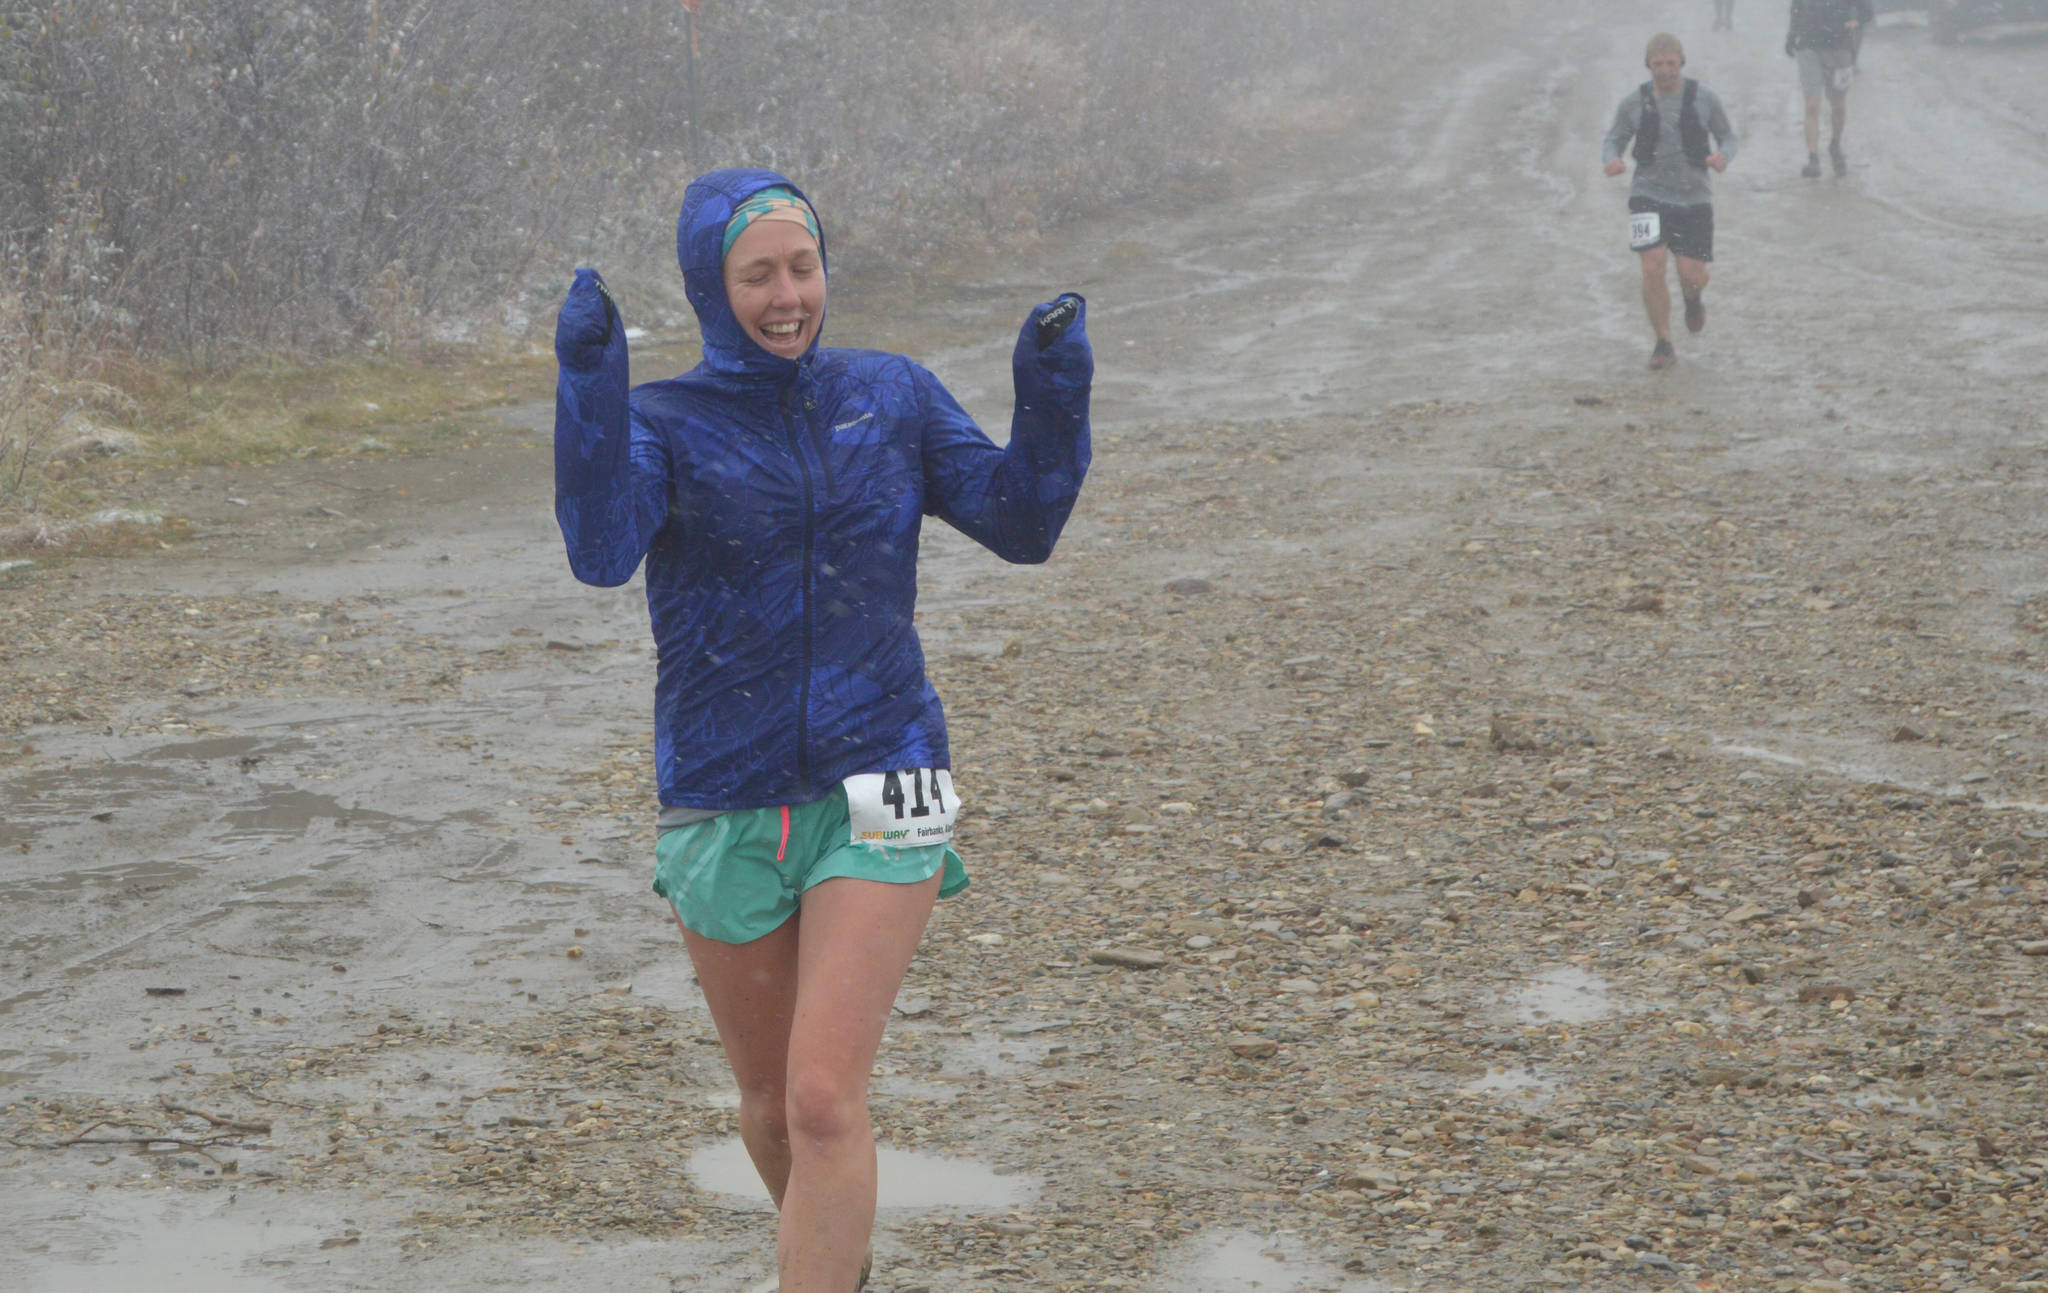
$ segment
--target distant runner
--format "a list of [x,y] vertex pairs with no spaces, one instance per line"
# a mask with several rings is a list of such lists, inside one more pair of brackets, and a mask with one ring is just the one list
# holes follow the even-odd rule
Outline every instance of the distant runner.
[[1734,0],[1715,0],[1715,17],[1713,29],[1717,31],[1726,30],[1732,31],[1733,27],[1732,16],[1734,5]]
[[1621,101],[1604,143],[1605,175],[1620,176],[1628,168],[1623,156],[1633,138],[1632,156],[1637,164],[1630,192],[1629,246],[1641,255],[1644,304],[1657,339],[1648,366],[1661,370],[1677,362],[1669,328],[1670,302],[1666,272],[1667,260],[1675,255],[1689,332],[1702,331],[1707,317],[1701,295],[1708,284],[1714,227],[1709,171],[1724,171],[1739,143],[1717,95],[1681,73],[1685,60],[1682,44],[1675,35],[1660,32],[1648,41],[1644,60],[1653,77]]
[[1855,71],[1863,30],[1875,18],[1871,0],[1791,0],[1789,28],[1784,52],[1797,60],[1805,111],[1804,128],[1809,157],[1801,173],[1806,178],[1820,178],[1821,170],[1818,149],[1820,103],[1824,93],[1831,108],[1830,160],[1836,177],[1847,175],[1847,160],[1841,143],[1846,121],[1846,96]]

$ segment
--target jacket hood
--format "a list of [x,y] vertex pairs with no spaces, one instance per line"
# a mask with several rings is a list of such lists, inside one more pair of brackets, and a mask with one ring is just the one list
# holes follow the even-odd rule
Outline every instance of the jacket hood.
[[[730,167],[705,173],[690,183],[684,196],[677,229],[677,249],[688,298],[698,318],[706,367],[720,374],[785,381],[818,350],[818,340],[796,361],[769,354],[749,337],[732,312],[723,284],[722,257],[724,232],[739,205],[761,190],[778,185],[787,187],[809,204],[810,200],[793,182],[772,170]],[[830,273],[820,219],[820,259]]]

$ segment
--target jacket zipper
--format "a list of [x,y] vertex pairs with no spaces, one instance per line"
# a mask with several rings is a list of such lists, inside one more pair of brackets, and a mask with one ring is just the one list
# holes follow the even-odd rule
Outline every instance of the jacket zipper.
[[796,387],[794,383],[784,387],[779,398],[784,427],[791,451],[800,473],[803,489],[803,508],[801,591],[803,633],[798,694],[797,734],[797,771],[799,784],[805,803],[814,798],[810,781],[808,706],[814,644],[814,581],[815,517],[814,485],[810,465],[803,450]]

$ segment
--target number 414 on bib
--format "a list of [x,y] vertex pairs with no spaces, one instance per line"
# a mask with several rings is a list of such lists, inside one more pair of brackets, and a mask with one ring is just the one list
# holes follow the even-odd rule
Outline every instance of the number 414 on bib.
[[948,769],[915,768],[852,776],[845,780],[852,842],[907,847],[950,843],[960,805]]

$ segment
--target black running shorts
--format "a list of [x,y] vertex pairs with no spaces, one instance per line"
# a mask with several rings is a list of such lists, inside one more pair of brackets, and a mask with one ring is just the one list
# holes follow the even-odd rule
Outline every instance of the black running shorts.
[[1656,211],[1659,216],[1663,243],[1673,254],[1703,262],[1711,262],[1713,258],[1714,217],[1711,204],[1671,205],[1640,197],[1630,197],[1628,210],[1635,212]]

